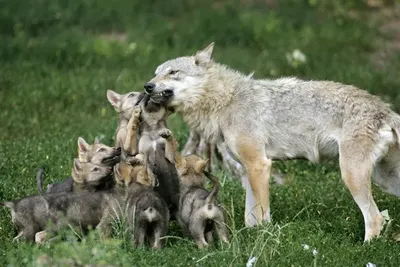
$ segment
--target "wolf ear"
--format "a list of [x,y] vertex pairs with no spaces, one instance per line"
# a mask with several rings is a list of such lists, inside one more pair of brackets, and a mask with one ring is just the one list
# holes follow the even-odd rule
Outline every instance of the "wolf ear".
[[122,95],[119,94],[109,89],[108,91],[107,89],[107,98],[110,103],[114,108],[117,112],[120,112],[120,106]]
[[198,51],[195,56],[195,64],[201,66],[206,66],[211,60],[211,58],[214,46],[214,42],[210,43],[205,49]]
[[100,138],[97,136],[96,135],[94,142],[94,144],[100,144]]
[[209,159],[205,160],[201,160],[197,162],[196,161],[195,169],[196,173],[203,173],[209,161]]
[[115,179],[118,184],[124,184],[124,180],[120,172],[120,165],[118,162],[115,166],[114,164],[114,175]]
[[76,158],[74,160],[73,167],[75,171],[80,172],[82,170],[82,166],[80,161]]
[[90,145],[81,137],[79,137],[78,140],[78,151],[79,159],[81,160],[85,160],[82,157],[82,155],[89,151]]
[[187,166],[186,161],[184,158],[180,157],[178,158],[177,159],[177,160],[175,164],[178,171],[179,175],[184,175],[186,174],[188,170]]

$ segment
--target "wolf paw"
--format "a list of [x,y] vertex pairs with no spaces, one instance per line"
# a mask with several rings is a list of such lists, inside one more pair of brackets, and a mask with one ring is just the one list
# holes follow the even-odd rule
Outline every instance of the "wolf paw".
[[133,116],[135,117],[139,117],[141,113],[141,107],[139,106],[135,106],[133,110]]
[[173,135],[171,131],[170,130],[165,128],[165,129],[160,130],[158,134],[163,138],[168,139]]
[[140,165],[144,162],[141,159],[135,156],[127,156],[126,160],[125,160],[129,165],[133,166],[138,165]]
[[129,121],[128,126],[129,127],[134,130],[137,128],[140,120],[141,108],[139,106],[135,106],[133,110],[132,115]]

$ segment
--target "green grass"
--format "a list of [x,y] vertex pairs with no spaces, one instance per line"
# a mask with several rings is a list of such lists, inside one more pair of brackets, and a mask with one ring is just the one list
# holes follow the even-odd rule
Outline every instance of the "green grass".
[[[400,55],[395,53],[385,59],[384,67],[377,67],[372,56],[379,48],[382,41],[390,41],[391,36],[381,34],[378,29],[383,20],[369,19],[380,10],[371,11],[360,1],[291,0],[273,1],[176,1],[107,1],[103,0],[69,1],[58,0],[6,1],[0,0],[2,7],[0,11],[0,125],[0,199],[14,199],[37,193],[35,179],[37,168],[43,164],[47,164],[46,183],[59,180],[69,175],[79,135],[92,142],[95,136],[105,135],[104,142],[111,145],[118,117],[104,96],[108,88],[121,92],[142,89],[145,82],[151,78],[157,65],[169,58],[193,53],[215,40],[214,56],[216,60],[247,73],[254,71],[256,77],[298,76],[307,79],[327,79],[356,85],[382,97],[400,111],[400,75]],[[166,247],[156,252],[145,249],[133,249],[123,231],[117,231],[116,238],[103,244],[95,234],[84,238],[82,242],[71,240],[41,247],[28,244],[14,244],[11,239],[16,235],[8,209],[0,209],[0,266],[33,266],[38,262],[55,261],[66,267],[73,261],[81,265],[106,263],[123,266],[244,266],[250,258],[256,257],[255,266],[364,266],[369,262],[382,266],[397,266],[400,261],[399,244],[391,240],[391,235],[399,230],[400,204],[397,198],[386,194],[374,186],[374,195],[380,210],[388,209],[393,221],[383,237],[368,244],[363,244],[364,229],[362,215],[341,180],[336,161],[315,165],[304,162],[291,161],[273,165],[287,176],[287,182],[284,186],[272,184],[271,191],[272,224],[250,229],[244,228],[244,192],[238,180],[223,171],[219,173],[223,184],[220,199],[229,214],[228,223],[231,229],[231,247],[216,245],[213,249],[198,251],[191,240],[182,238],[180,228],[172,223]],[[182,144],[189,132],[178,115],[172,115],[169,125]],[[288,64],[285,54],[300,49],[308,57],[305,64]],[[123,34],[126,38],[122,42],[106,38],[111,33]],[[303,244],[310,245],[310,250],[303,249]],[[270,8],[265,2],[277,3]],[[315,247],[318,253],[315,257],[312,252]]]

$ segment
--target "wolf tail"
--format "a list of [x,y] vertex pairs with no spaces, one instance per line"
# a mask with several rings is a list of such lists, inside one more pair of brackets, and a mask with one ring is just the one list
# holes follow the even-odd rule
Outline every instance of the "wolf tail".
[[156,221],[160,218],[160,214],[159,214],[158,210],[151,206],[144,211],[147,221],[151,223]]
[[213,183],[213,187],[210,193],[207,197],[206,200],[206,204],[209,205],[215,203],[219,190],[220,184],[219,186],[218,178],[212,174],[206,171],[204,172],[209,180]]
[[36,178],[37,182],[37,187],[40,194],[42,195],[44,194],[43,187],[43,176],[45,165],[44,165],[38,170]]
[[14,202],[10,201],[0,201],[0,205],[3,206],[7,207],[11,209],[14,209]]

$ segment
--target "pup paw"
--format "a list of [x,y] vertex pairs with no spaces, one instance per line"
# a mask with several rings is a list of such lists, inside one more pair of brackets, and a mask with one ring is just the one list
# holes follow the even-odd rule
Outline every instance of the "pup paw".
[[135,106],[133,110],[133,112],[132,116],[139,118],[138,117],[140,116],[141,112],[141,107],[139,106]]
[[170,130],[165,128],[165,129],[160,130],[158,134],[163,138],[168,139],[173,135],[171,131]]

